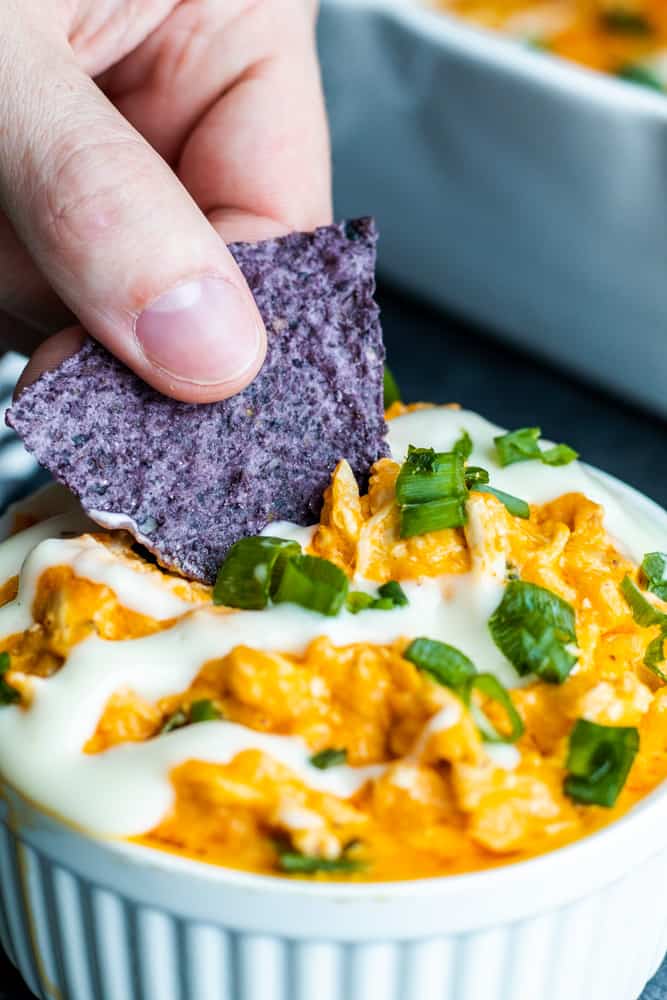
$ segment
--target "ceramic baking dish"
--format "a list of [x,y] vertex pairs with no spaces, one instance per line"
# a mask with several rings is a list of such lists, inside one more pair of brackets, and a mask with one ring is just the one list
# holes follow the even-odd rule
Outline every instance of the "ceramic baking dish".
[[340,216],[373,212],[381,228],[380,269],[391,279],[482,324],[486,328],[667,416],[667,96],[575,66],[427,8],[420,0],[322,0],[319,35],[325,85],[333,130],[335,196]]
[[[252,875],[207,865],[120,842],[94,840],[45,815],[0,781],[0,942],[40,1000],[541,1000],[635,1000],[667,950],[667,787],[661,787],[620,820],[592,836],[536,859],[479,873],[408,882],[345,885]],[[605,475],[604,482],[617,492],[638,518],[667,527],[667,513],[634,491]]]

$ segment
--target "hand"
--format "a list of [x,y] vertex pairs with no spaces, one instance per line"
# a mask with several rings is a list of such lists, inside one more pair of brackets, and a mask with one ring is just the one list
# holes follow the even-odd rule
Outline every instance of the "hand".
[[249,383],[261,366],[267,344],[264,329],[250,292],[224,241],[258,240],[331,221],[328,137],[314,42],[315,0],[1,0],[0,11],[0,334],[8,347],[28,352],[56,330],[61,330],[38,347],[22,379],[23,386],[81,346],[84,328],[155,388],[178,399],[201,403],[230,396]]

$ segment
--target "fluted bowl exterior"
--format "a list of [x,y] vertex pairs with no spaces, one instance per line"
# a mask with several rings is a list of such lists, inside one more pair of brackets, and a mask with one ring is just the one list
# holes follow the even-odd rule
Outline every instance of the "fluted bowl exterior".
[[479,874],[423,882],[349,886],[289,882],[218,870],[145,850],[99,844],[47,818],[8,791],[0,815],[0,940],[33,992],[43,1000],[530,1000],[635,1000],[667,950],[667,852],[659,838],[667,819],[667,795],[662,791],[634,816],[583,842],[531,862]]

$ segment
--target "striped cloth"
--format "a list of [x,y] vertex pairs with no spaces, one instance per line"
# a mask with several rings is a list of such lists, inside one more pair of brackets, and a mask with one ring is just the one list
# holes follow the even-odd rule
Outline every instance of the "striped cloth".
[[17,380],[26,362],[25,357],[13,352],[7,352],[0,359],[0,512],[4,511],[8,504],[35,489],[49,479],[48,474],[39,468],[35,461],[12,430],[5,425],[4,415],[11,403],[12,393]]

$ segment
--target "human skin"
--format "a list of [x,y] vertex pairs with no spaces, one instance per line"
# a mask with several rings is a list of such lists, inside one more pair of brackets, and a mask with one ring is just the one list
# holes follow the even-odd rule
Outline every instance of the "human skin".
[[6,347],[34,353],[20,383],[20,388],[76,350],[87,333],[97,339],[155,388],[180,400],[203,402],[229,397],[249,383],[262,365],[267,336],[250,292],[225,243],[257,240],[328,223],[331,218],[329,141],[314,40],[316,0],[1,0],[0,11],[0,335]]

